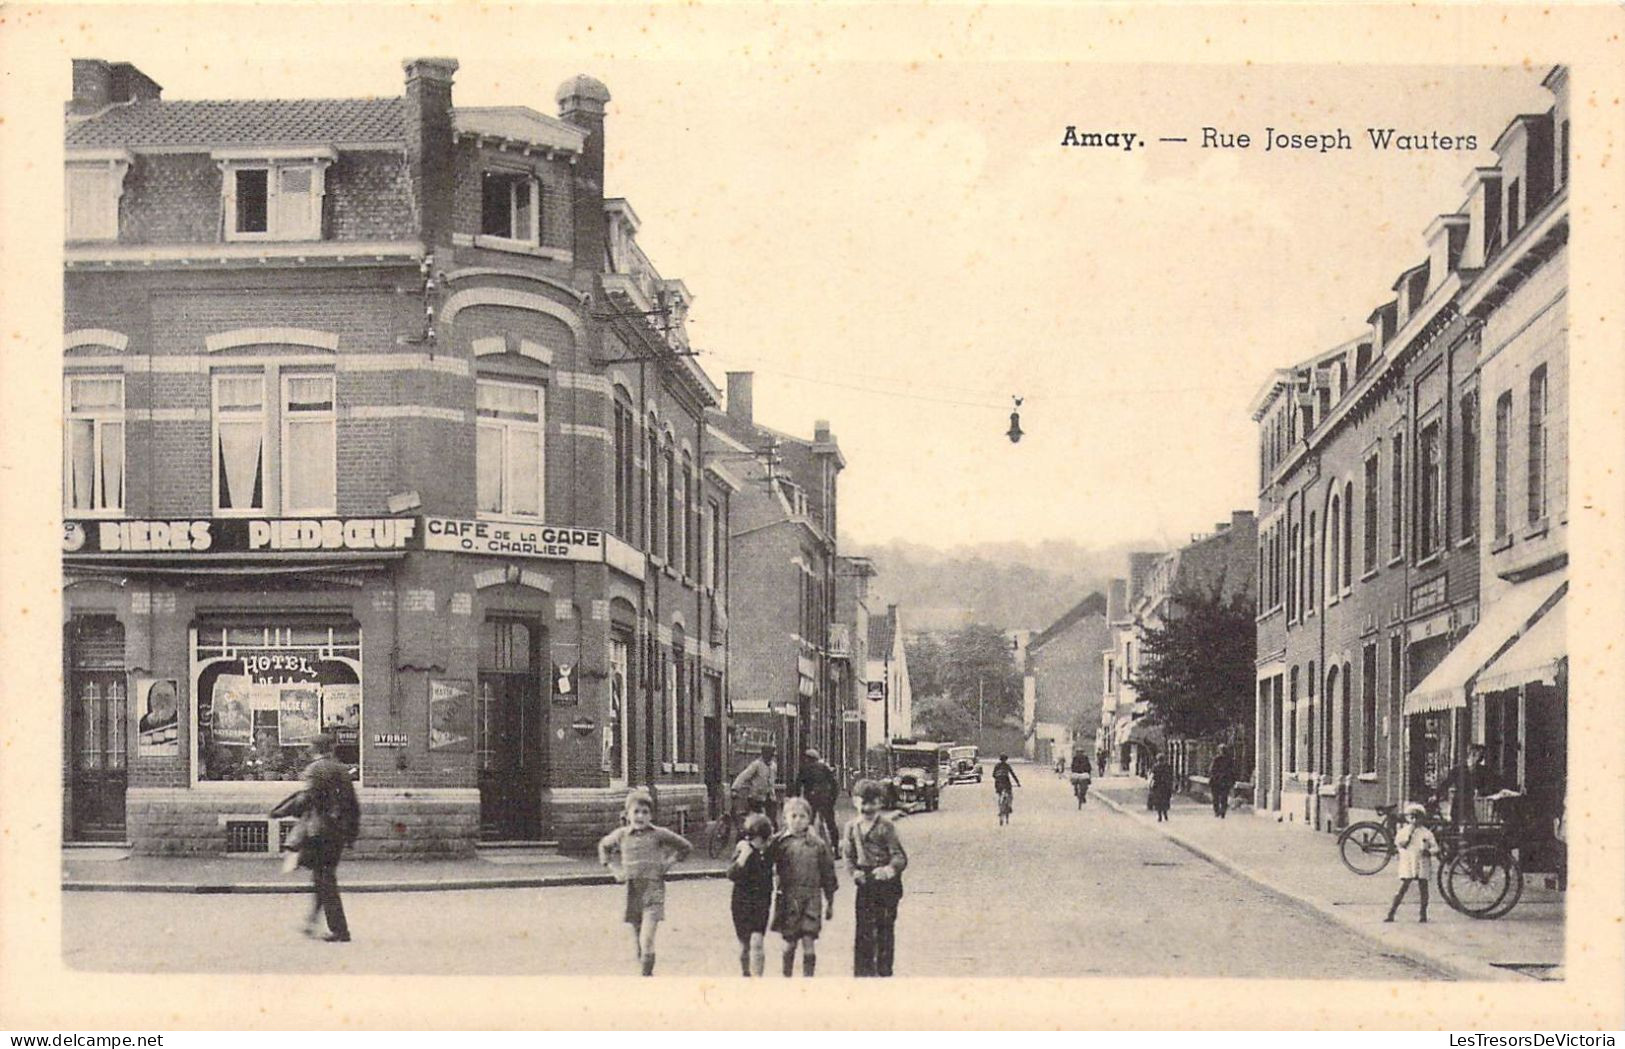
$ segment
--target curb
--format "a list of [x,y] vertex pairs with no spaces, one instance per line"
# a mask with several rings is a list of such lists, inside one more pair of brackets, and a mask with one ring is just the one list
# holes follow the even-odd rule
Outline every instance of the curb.
[[1102,793],[1099,799],[1116,813],[1135,822],[1150,825],[1171,842],[1210,864],[1246,880],[1284,900],[1329,920],[1385,951],[1402,955],[1412,961],[1445,973],[1458,980],[1510,982],[1510,973],[1486,963],[1462,960],[1437,951],[1387,940],[1382,934],[1338,909],[1315,898],[1283,887],[1263,874],[1194,843],[1173,831],[1163,829],[1138,816],[1116,800]]
[[[461,878],[414,881],[364,881],[341,884],[344,893],[406,893],[579,886],[617,884],[611,875],[594,873],[543,875],[482,878]],[[90,881],[63,881],[62,892],[155,893],[207,895],[249,895],[308,894],[312,888],[303,882],[185,883]],[[726,869],[673,871],[667,875],[666,881],[706,880],[726,877]]]

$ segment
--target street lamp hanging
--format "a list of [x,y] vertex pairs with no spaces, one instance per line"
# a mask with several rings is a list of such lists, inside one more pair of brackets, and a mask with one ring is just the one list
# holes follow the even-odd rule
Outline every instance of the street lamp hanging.
[[1010,413],[1010,424],[1007,435],[1012,444],[1019,443],[1023,435],[1020,423],[1020,414],[1019,410],[1023,402],[1023,397],[1015,396],[1013,400],[1015,409]]

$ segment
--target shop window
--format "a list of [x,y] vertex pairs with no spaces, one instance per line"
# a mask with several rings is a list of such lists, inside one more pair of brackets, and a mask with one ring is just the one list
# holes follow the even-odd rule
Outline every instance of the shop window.
[[358,626],[348,622],[263,622],[228,625],[199,624],[192,632],[191,680],[194,703],[195,776],[198,782],[252,781],[295,782],[309,761],[308,746],[319,731],[335,737],[337,760],[360,767],[362,637]]
[[326,164],[305,162],[226,166],[223,182],[225,192],[226,240],[321,240],[321,218]]
[[483,174],[481,234],[529,243],[539,244],[540,185],[535,178],[525,173],[488,171]]
[[1546,365],[1541,365],[1530,374],[1529,385],[1527,490],[1527,521],[1533,525],[1546,517],[1548,428],[1547,395],[1548,391]]
[[602,734],[600,770],[608,775],[616,785],[623,785],[629,781],[629,751],[626,735],[629,713],[630,656],[632,639],[629,633],[622,631],[612,633],[609,656],[610,688],[609,707],[605,714]]
[[122,512],[125,501],[124,383],[122,376],[69,377],[65,399],[65,464],[64,487],[66,510],[71,513],[112,514]]
[[541,386],[480,380],[477,393],[477,501],[480,514],[539,518],[543,515],[544,391]]

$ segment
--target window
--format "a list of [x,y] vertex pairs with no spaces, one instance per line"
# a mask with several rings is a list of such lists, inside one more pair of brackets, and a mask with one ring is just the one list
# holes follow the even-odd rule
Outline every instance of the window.
[[669,753],[673,768],[689,760],[691,739],[688,710],[690,675],[685,652],[685,634],[681,627],[675,627],[672,632],[671,660],[668,665],[667,684],[668,707],[671,727]]
[[1417,556],[1423,559],[1438,552],[1442,543],[1443,523],[1443,478],[1440,424],[1436,421],[1425,426],[1420,433],[1417,447],[1419,492],[1418,523],[1419,530]]
[[1460,406],[1461,456],[1461,472],[1460,491],[1461,507],[1459,536],[1464,539],[1476,535],[1477,516],[1479,511],[1477,461],[1479,448],[1477,398],[1475,394],[1462,398]]
[[214,468],[217,511],[224,514],[266,511],[267,421],[263,374],[217,374],[214,379]]
[[645,508],[645,548],[653,556],[659,556],[659,508],[661,504],[659,484],[659,461],[658,440],[654,417],[649,418],[645,458],[646,497]]
[[101,376],[69,377],[66,394],[64,495],[66,511],[93,514],[122,512],[125,500],[124,385],[122,376]]
[[1378,496],[1380,474],[1378,454],[1373,453],[1364,462],[1363,517],[1363,571],[1369,573],[1378,567],[1379,531],[1379,519]]
[[1507,535],[1509,498],[1508,488],[1509,446],[1512,421],[1512,394],[1508,390],[1497,399],[1495,428],[1493,519],[1495,540],[1499,540]]
[[1304,562],[1306,577],[1304,596],[1305,615],[1314,614],[1318,605],[1319,596],[1316,587],[1316,575],[1314,571],[1317,555],[1315,540],[1317,536],[1317,515],[1311,512],[1309,516],[1309,525],[1304,537],[1305,541]]
[[1393,457],[1391,467],[1391,482],[1392,498],[1390,526],[1390,561],[1402,557],[1404,552],[1404,438],[1402,434],[1395,433],[1392,438]]
[[240,166],[228,164],[224,171],[226,240],[321,240],[325,163],[271,163]]
[[487,171],[483,174],[481,234],[536,244],[540,243],[539,230],[540,192],[538,181],[528,173]]
[[1532,525],[1546,517],[1547,491],[1547,450],[1548,446],[1547,369],[1544,364],[1532,371],[1529,382],[1527,519]]
[[1513,179],[1508,183],[1506,202],[1507,217],[1506,226],[1506,235],[1509,243],[1515,238],[1520,228],[1520,187],[1519,180]]
[[119,209],[124,177],[129,167],[128,163],[120,161],[93,163],[70,163],[66,169],[65,201],[66,223],[65,235],[68,240],[116,240],[119,232]]
[[1315,715],[1316,689],[1316,670],[1315,663],[1311,661],[1307,666],[1306,682],[1307,694],[1304,736],[1305,770],[1312,775],[1316,770],[1316,719]]
[[1333,774],[1333,733],[1334,719],[1333,715],[1336,704],[1339,682],[1339,667],[1333,666],[1328,670],[1325,685],[1323,715],[1320,720],[1320,734],[1317,741],[1320,749],[1319,766],[1322,772],[1327,775]]
[[1326,542],[1327,558],[1326,579],[1328,602],[1335,601],[1341,589],[1339,572],[1342,561],[1341,554],[1340,532],[1342,519],[1340,495],[1333,495],[1329,506],[1326,524],[1327,537]]
[[680,542],[682,574],[690,579],[696,577],[694,556],[698,548],[698,538],[694,515],[697,505],[693,488],[692,458],[685,451],[683,458],[678,496],[680,531]]
[[706,505],[705,530],[705,553],[702,574],[702,580],[705,586],[714,590],[719,588],[721,553],[721,529],[722,517],[718,502],[710,499]]
[[1398,710],[1403,701],[1403,680],[1402,637],[1397,634],[1390,638],[1389,647],[1389,692],[1387,710]]
[[1351,588],[1353,580],[1353,534],[1354,490],[1352,482],[1345,482],[1343,505],[1342,538],[1343,545],[1342,556],[1342,584],[1345,593]]
[[336,442],[334,400],[334,377],[330,374],[288,374],[283,376],[282,435],[282,511],[289,514],[334,512],[336,508]]
[[1352,711],[1351,707],[1353,687],[1351,665],[1346,662],[1342,665],[1341,680],[1341,693],[1338,704],[1339,713],[1338,724],[1339,741],[1337,745],[1338,761],[1337,770],[1338,774],[1346,774],[1352,769]]
[[1300,549],[1301,543],[1301,526],[1295,525],[1290,528],[1287,556],[1287,581],[1288,621],[1295,620],[1301,613],[1301,582],[1299,565],[1301,561]]
[[1293,666],[1290,672],[1288,727],[1285,736],[1285,755],[1287,771],[1296,774],[1298,767],[1298,713],[1299,691],[1299,667]]
[[632,541],[635,476],[634,451],[635,443],[633,421],[630,407],[617,400],[613,403],[614,479],[614,533],[627,541]]
[[477,509],[483,514],[540,517],[543,512],[543,448],[544,392],[543,387],[481,380],[477,389]]
[[676,482],[675,458],[673,450],[669,442],[664,449],[661,461],[661,477],[664,503],[663,508],[663,552],[667,565],[675,571],[677,567],[678,535],[680,524],[675,486]]
[[1570,121],[1566,120],[1561,123],[1558,159],[1557,182],[1560,187],[1566,185],[1569,179],[1570,151]]
[[1377,724],[1377,645],[1371,644],[1364,647],[1361,684],[1362,691],[1361,744],[1361,760],[1360,771],[1373,774],[1377,769],[1377,750],[1376,746]]

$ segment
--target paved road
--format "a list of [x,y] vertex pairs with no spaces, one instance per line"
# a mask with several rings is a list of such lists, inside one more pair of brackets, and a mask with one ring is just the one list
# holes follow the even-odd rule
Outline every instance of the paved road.
[[[949,787],[941,811],[903,819],[898,826],[912,859],[898,926],[898,975],[1327,977],[1371,979],[1435,978],[1440,975],[1379,950],[1326,921],[1221,871],[1094,801],[1079,813],[1067,786],[1046,770],[1017,766],[1024,779],[1012,826],[997,827],[990,783]],[[79,969],[161,972],[324,971],[469,974],[632,974],[635,965],[631,937],[619,920],[620,896],[616,886],[353,896],[345,901],[357,939],[346,946],[305,941],[295,931],[307,902],[301,897],[70,893],[63,896],[64,960]],[[669,887],[668,919],[660,931],[659,972],[695,976],[736,975],[737,955],[728,914],[729,882],[713,880],[675,883]],[[820,975],[850,976],[852,886],[844,884],[821,951]],[[770,972],[778,940],[770,936]]]

